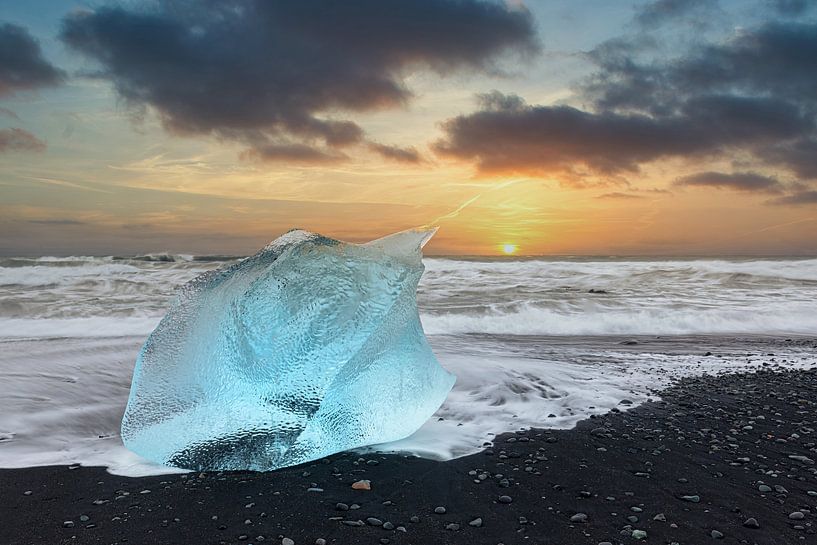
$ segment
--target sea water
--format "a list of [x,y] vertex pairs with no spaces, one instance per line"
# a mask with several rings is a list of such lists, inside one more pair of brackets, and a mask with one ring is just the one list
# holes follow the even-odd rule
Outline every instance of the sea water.
[[[814,337],[817,333],[817,259],[679,259],[567,258],[529,259],[427,258],[417,297],[422,323],[440,363],[457,376],[456,385],[439,411],[414,435],[396,443],[378,446],[377,450],[407,452],[442,459],[474,453],[499,433],[530,427],[570,427],[587,415],[638,405],[676,376],[752,369],[766,362],[791,367],[817,366]],[[156,255],[133,257],[0,258],[0,467],[66,464],[104,465],[114,473],[135,476],[169,471],[144,461],[124,448],[117,432],[127,400],[135,356],[148,333],[158,324],[177,288],[197,275],[231,262],[233,257]]]

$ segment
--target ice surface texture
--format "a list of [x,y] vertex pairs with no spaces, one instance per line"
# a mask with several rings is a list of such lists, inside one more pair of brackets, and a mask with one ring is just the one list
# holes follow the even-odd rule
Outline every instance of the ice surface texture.
[[437,362],[424,335],[416,306],[416,288],[423,271],[421,248],[435,231],[410,229],[366,244],[345,243],[302,230],[293,230],[278,238],[255,255],[226,268],[206,273],[186,285],[142,348],[136,362],[129,400],[122,422],[122,438],[127,448],[156,463],[198,470],[269,470],[317,459],[342,450],[404,438],[419,428],[443,402],[456,379]]

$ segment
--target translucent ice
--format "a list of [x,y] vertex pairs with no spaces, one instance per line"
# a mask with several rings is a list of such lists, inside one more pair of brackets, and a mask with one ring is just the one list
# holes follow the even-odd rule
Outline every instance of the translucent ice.
[[129,400],[122,423],[122,438],[127,448],[156,463],[200,470],[240,469],[267,470],[298,464],[346,449],[405,438],[419,428],[443,402],[455,380],[436,360],[424,336],[416,305],[416,288],[423,271],[420,251],[434,230],[409,230],[364,244],[345,243],[302,230],[293,230],[278,238],[255,255],[229,267],[203,274],[186,285],[142,348],[136,363]]

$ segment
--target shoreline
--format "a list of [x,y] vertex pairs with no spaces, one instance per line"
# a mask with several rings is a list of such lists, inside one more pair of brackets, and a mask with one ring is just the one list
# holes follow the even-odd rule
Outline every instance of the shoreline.
[[[1,470],[0,544],[78,543],[195,544],[285,543],[312,544],[322,538],[327,544],[546,543],[558,544],[639,543],[809,543],[817,530],[817,368],[787,371],[768,355],[768,368],[755,372],[684,378],[658,393],[662,399],[586,419],[570,430],[538,429],[502,434],[483,452],[443,462],[391,454],[345,452],[304,465],[268,473],[192,473],[133,478],[111,475],[100,467],[56,466]],[[352,490],[352,482],[370,480],[371,490]]]

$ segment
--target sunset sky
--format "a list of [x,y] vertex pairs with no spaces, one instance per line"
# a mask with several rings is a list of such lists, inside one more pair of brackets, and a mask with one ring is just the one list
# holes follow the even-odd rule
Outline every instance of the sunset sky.
[[245,255],[293,226],[345,240],[363,241],[422,224],[441,226],[427,250],[431,254],[501,254],[504,244],[517,245],[519,254],[664,255],[817,255],[817,2],[808,0],[661,0],[650,2],[590,0],[484,2],[468,0],[394,0],[269,2],[193,0],[113,3],[54,0],[0,1],[0,255],[125,255],[150,252]]

